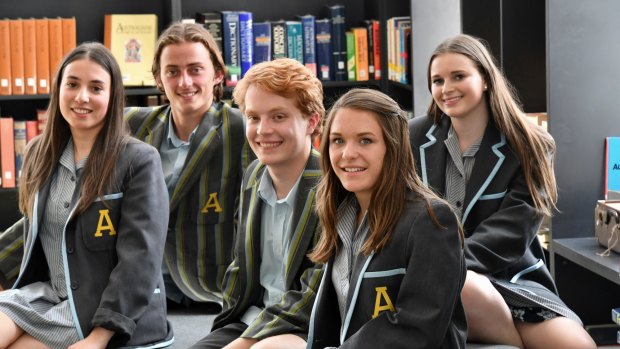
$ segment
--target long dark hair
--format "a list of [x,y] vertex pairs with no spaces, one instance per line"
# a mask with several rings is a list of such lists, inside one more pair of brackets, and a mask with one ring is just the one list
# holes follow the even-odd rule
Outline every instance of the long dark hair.
[[21,212],[31,218],[36,193],[52,175],[71,134],[69,125],[61,114],[59,103],[61,84],[66,67],[71,63],[78,60],[85,59],[96,63],[109,73],[111,78],[110,95],[107,112],[103,121],[103,125],[97,136],[84,167],[80,190],[80,199],[76,208],[77,213],[84,211],[97,197],[103,196],[109,185],[113,180],[115,166],[117,159],[130,137],[123,117],[124,99],[124,89],[120,69],[115,59],[109,50],[99,43],[87,42],[80,45],[65,56],[58,69],[51,87],[51,98],[47,111],[48,119],[46,127],[42,135],[36,138],[28,145],[24,161],[19,191],[19,205]]

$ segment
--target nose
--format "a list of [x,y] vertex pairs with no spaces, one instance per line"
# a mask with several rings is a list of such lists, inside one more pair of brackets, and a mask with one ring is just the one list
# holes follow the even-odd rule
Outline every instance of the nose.
[[450,79],[446,79],[443,84],[442,87],[442,92],[445,93],[451,91],[453,88],[452,83],[448,80]]
[[191,86],[192,82],[191,77],[188,73],[187,71],[183,71],[180,76],[179,81],[179,86],[182,87]]
[[342,158],[346,160],[353,159],[355,159],[358,155],[358,151],[357,144],[354,143],[356,142],[347,142],[344,146],[344,147],[342,151]]
[[84,103],[88,102],[89,98],[89,93],[87,89],[88,88],[80,88],[78,92],[75,97],[76,102],[80,103]]
[[262,135],[269,134],[272,130],[272,128],[268,119],[266,120],[261,120],[258,122],[257,129],[257,134]]

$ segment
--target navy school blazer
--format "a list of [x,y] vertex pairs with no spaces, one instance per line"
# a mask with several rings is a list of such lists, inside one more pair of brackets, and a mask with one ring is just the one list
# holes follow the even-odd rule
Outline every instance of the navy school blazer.
[[437,227],[428,213],[426,203],[417,194],[409,193],[405,207],[392,233],[390,240],[383,249],[364,258],[358,258],[353,268],[347,302],[345,319],[340,318],[339,309],[331,275],[333,271],[334,255],[327,264],[312,313],[307,349],[322,349],[326,347],[351,348],[464,348],[466,339],[466,320],[460,296],[466,273],[461,240],[456,216],[446,203],[435,201],[432,206],[436,216],[443,228]]

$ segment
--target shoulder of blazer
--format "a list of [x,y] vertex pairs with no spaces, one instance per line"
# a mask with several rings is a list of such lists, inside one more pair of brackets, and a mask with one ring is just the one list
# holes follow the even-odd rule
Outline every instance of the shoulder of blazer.
[[136,137],[140,139],[144,138],[146,132],[151,130],[156,127],[163,124],[167,121],[170,114],[170,105],[160,105],[162,106],[148,107],[128,107],[124,109],[124,117],[130,128],[132,134]]
[[266,166],[256,159],[248,166],[244,173],[244,176],[242,184],[242,190],[246,190],[253,187],[257,182],[260,178],[263,172],[266,168]]
[[302,178],[320,178],[321,174],[320,168],[321,164],[320,153],[314,148],[312,148],[310,154],[310,155],[303,173],[302,174]]

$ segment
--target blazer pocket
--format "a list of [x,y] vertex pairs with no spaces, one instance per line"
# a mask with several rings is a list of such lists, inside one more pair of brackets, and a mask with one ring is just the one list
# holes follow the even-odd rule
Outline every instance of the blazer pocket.
[[370,319],[375,318],[385,311],[395,312],[396,301],[402,281],[406,272],[406,268],[396,268],[396,269],[373,271],[368,271],[364,273],[360,294],[363,300],[357,304],[362,305],[366,304],[362,312]]
[[495,200],[502,199],[507,194],[507,190],[504,191],[499,193],[486,194],[481,196],[480,196],[479,200],[481,201],[490,200]]
[[104,251],[114,249],[116,245],[120,219],[123,193],[113,193],[96,199],[86,211],[80,215],[81,227],[81,234],[85,245],[89,250],[96,251]]

